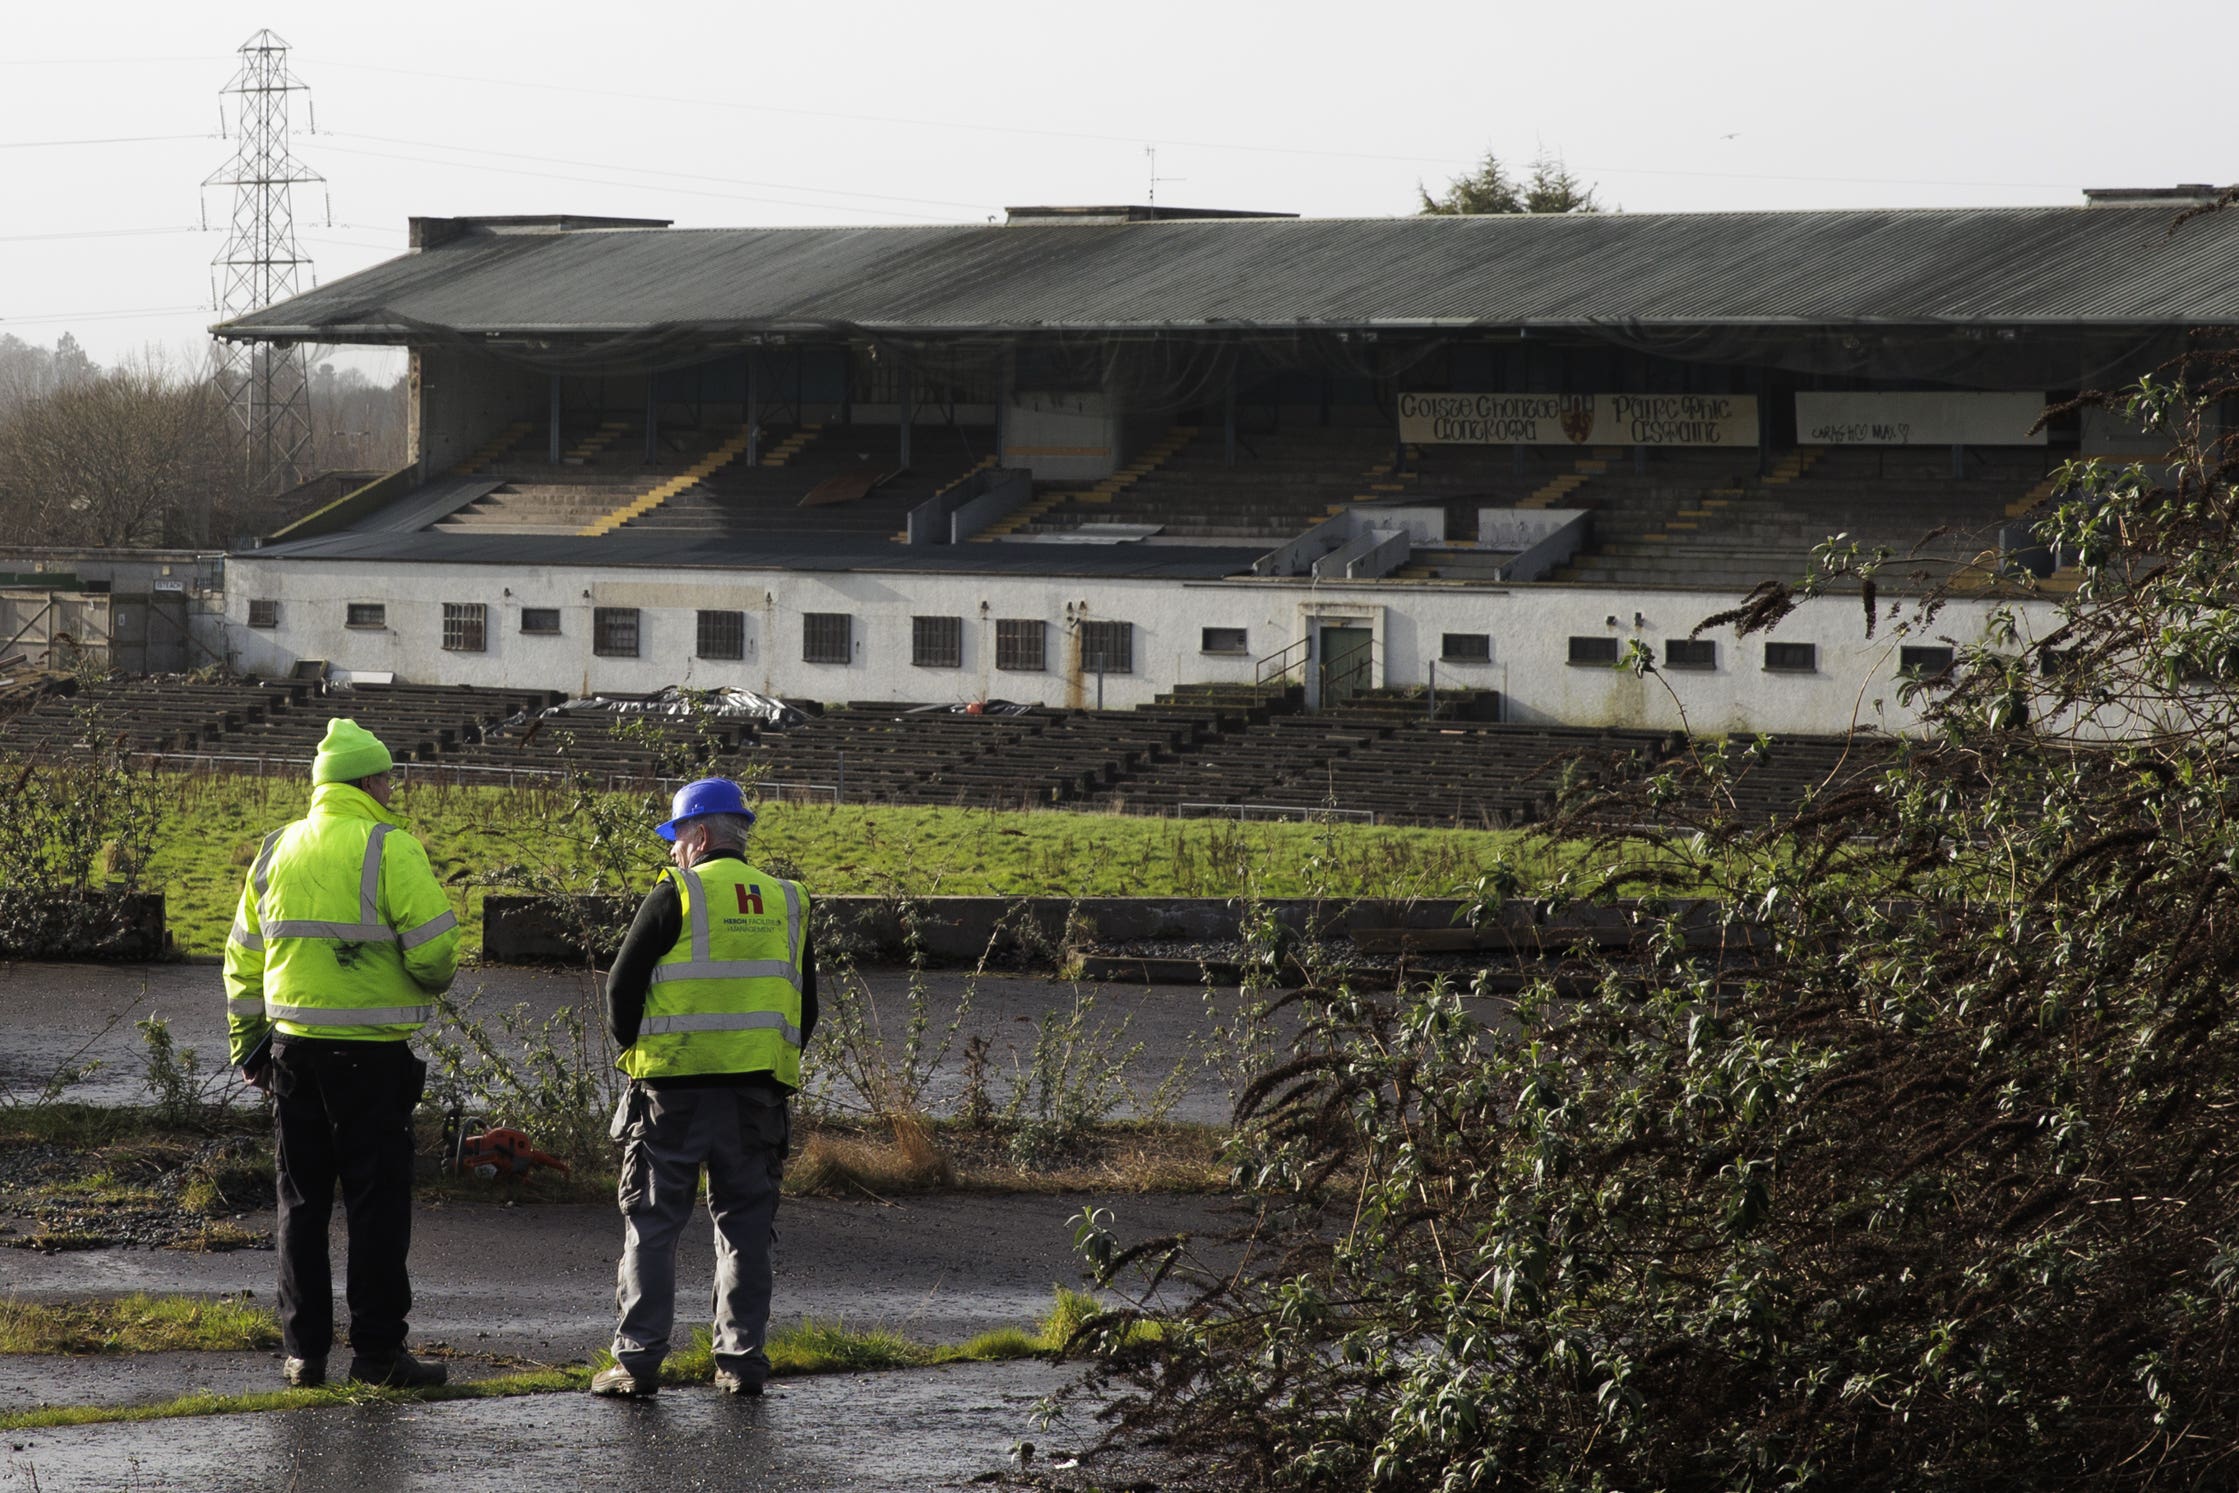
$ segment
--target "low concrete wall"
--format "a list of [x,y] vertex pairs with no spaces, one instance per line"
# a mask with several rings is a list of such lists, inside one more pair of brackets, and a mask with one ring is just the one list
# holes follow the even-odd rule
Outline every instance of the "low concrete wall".
[[[1223,942],[1237,939],[1244,905],[1239,899],[1193,898],[928,897],[910,901],[918,945],[931,963],[970,965],[986,957],[1055,962],[1067,948],[1158,942]],[[1473,929],[1462,920],[1467,903],[1448,898],[1412,901],[1273,899],[1263,905],[1279,924],[1297,934],[1352,941],[1377,952],[1483,949],[1540,952],[1588,943],[1620,947],[1635,936],[1640,918],[1631,903],[1571,909],[1551,919],[1526,902],[1509,903]],[[573,919],[532,898],[492,896],[485,901],[483,960],[493,964],[576,962],[582,957]],[[819,935],[846,940],[857,957],[884,961],[905,956],[901,903],[882,897],[838,896],[817,899]],[[599,931],[608,950],[618,941],[634,910],[634,900],[609,899],[581,913],[579,922]],[[1731,941],[1706,908],[1687,908],[1681,916],[1688,948],[1711,952]]]

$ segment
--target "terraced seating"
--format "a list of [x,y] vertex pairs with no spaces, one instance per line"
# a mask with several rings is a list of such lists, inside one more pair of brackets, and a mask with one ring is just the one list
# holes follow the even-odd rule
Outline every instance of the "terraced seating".
[[1252,435],[1241,442],[1236,466],[1226,465],[1226,439],[1219,427],[1202,428],[1114,491],[1105,484],[1051,485],[1036,500],[1036,511],[1018,530],[1031,535],[1076,532],[1084,524],[1157,525],[1162,537],[1218,541],[1286,539],[1351,504],[1398,498],[1405,489],[1392,480],[1393,442],[1388,430],[1371,427],[1307,428]]
[[[1600,506],[1596,513],[1594,544],[1556,577],[1566,581],[1606,584],[1676,584],[1745,589],[1769,578],[1794,578],[1809,569],[1813,548],[1835,533],[1847,533],[1868,554],[1879,545],[1900,556],[1918,555],[1940,576],[1997,546],[1997,530],[2035,503],[2056,460],[2043,448],[1969,449],[1966,476],[1952,477],[1948,452],[1890,448],[1807,448],[1780,459],[1768,474],[1705,490],[1693,504],[1658,501]],[[1884,571],[1883,584],[1902,583],[1907,566],[1900,563]]]
[[552,776],[583,775],[603,784],[638,784],[700,775],[703,769],[733,773],[741,764],[740,754],[759,734],[753,722],[709,719],[694,723],[600,708],[537,714],[484,731],[479,741],[443,751],[440,766],[458,769],[463,780],[534,774]]
[[183,752],[207,750],[233,732],[253,727],[299,707],[313,692],[304,684],[203,683],[154,679],[130,679],[83,687],[71,694],[44,694],[0,724],[0,754],[28,756],[80,750],[93,744],[93,733],[132,752]]
[[837,533],[887,537],[902,530],[909,510],[993,461],[995,437],[991,427],[918,426],[912,434],[910,467],[899,466],[898,433],[892,426],[830,426],[766,431],[763,460],[756,466],[735,460],[626,523],[629,530],[662,529],[746,536],[765,533]]
[[540,708],[555,698],[550,692],[397,684],[363,684],[302,700],[301,707],[240,724],[206,747],[213,752],[280,762],[309,762],[331,716],[348,716],[380,738],[399,762],[428,762],[482,738],[483,733],[524,709]]
[[727,461],[726,446],[739,434],[731,428],[662,430],[658,458],[650,464],[644,458],[643,421],[611,420],[564,433],[562,464],[550,464],[548,439],[542,427],[513,426],[494,448],[479,452],[460,468],[501,485],[433,525],[438,532],[544,534],[573,534],[626,506],[645,492],[718,456]]

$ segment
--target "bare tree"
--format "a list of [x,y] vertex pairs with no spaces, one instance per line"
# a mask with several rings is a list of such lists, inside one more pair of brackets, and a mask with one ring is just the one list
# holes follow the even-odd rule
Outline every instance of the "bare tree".
[[153,354],[104,371],[64,359],[59,347],[48,390],[0,413],[0,520],[20,542],[112,546],[205,544],[229,540],[240,497],[240,463],[221,394],[200,370],[183,374]]

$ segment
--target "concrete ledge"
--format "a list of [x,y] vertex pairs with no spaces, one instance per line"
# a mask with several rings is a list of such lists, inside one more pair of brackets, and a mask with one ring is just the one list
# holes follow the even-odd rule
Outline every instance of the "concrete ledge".
[[[1238,939],[1244,906],[1240,899],[1196,898],[926,897],[905,903],[883,897],[837,896],[817,899],[819,936],[845,940],[859,957],[885,961],[906,958],[911,940],[935,964],[975,964],[985,957],[1057,964],[1067,952],[1148,942],[1220,942]],[[1473,929],[1463,919],[1467,903],[1452,898],[1406,901],[1275,899],[1259,905],[1293,935],[1348,940],[1369,953],[1496,951],[1547,953],[1580,946],[1623,947],[1640,933],[1644,915],[1633,902],[1571,908],[1552,916],[1528,902],[1511,902]],[[571,910],[532,898],[491,896],[484,901],[484,963],[576,963],[584,957],[585,932],[602,958],[618,943],[635,910],[635,898],[583,899]],[[1686,945],[1703,953],[1751,945],[1748,932],[1721,928],[1708,904],[1685,904],[1679,912]]]

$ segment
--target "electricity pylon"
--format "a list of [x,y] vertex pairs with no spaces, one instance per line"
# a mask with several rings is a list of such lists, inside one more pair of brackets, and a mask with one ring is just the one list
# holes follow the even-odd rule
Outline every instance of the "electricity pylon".
[[[234,100],[224,131],[238,146],[232,161],[206,179],[204,186],[231,185],[235,190],[230,234],[213,265],[213,291],[220,320],[231,320],[298,293],[298,271],[310,265],[295,238],[292,187],[325,180],[293,157],[289,145],[289,95],[308,90],[287,68],[288,45],[269,30],[261,30],[239,49],[242,66],[220,96]],[[219,342],[215,352],[216,368],[244,440],[246,473],[251,493],[270,494],[302,482],[313,450],[310,401],[302,350],[292,345]]]

